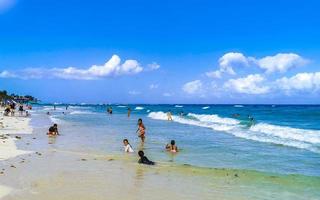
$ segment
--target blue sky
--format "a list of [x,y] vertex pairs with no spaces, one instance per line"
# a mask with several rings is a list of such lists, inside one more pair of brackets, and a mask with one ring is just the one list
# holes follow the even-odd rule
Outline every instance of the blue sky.
[[47,102],[130,103],[319,103],[320,92],[320,12],[320,2],[315,0],[297,1],[290,0],[277,1],[273,0],[263,1],[245,0],[203,1],[148,1],[144,0],[128,1],[107,1],[97,0],[85,1],[67,0],[63,1],[43,0],[0,0],[0,89],[6,89],[12,92],[33,95]]

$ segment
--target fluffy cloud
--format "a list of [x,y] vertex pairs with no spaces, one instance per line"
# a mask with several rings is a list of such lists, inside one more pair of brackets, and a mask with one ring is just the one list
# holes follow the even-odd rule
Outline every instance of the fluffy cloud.
[[55,68],[54,70],[53,68],[54,76],[57,77],[67,79],[81,79],[88,80],[106,77],[111,76],[127,75],[140,73],[143,69],[140,65],[136,60],[127,60],[122,64],[121,65],[121,60],[119,56],[115,55],[114,55],[103,65],[94,65],[91,67],[87,69],[80,69],[72,67],[60,69]]
[[6,71],[2,71],[0,74],[0,78],[15,78],[16,76],[16,75],[10,72],[5,70]]
[[291,53],[283,54],[285,53],[280,53],[274,56],[267,56],[258,60],[257,61],[259,67],[266,70],[267,73],[278,72],[284,73],[285,72],[291,68],[293,68],[305,65],[308,61],[297,54]]
[[250,94],[264,94],[269,92],[270,90],[270,88],[269,87],[264,85],[265,79],[262,75],[258,74],[251,74],[246,77],[242,78],[235,79],[231,79],[224,83],[224,88],[228,89],[237,93]]
[[219,60],[219,69],[215,71],[209,72],[208,72],[205,74],[209,77],[216,78],[221,78],[222,74],[226,73],[227,74],[234,75],[236,74],[233,68],[245,66],[249,66],[250,62],[255,59],[250,57],[245,57],[242,53],[232,52],[231,52],[223,55]]
[[223,55],[219,60],[219,66],[218,70],[205,73],[208,77],[217,78],[221,78],[223,74],[235,75],[237,73],[233,70],[236,68],[247,66],[253,67],[257,67],[263,69],[267,73],[279,72],[283,73],[292,68],[293,68],[305,65],[309,61],[296,54],[292,53],[280,53],[273,56],[267,56],[259,59],[257,58],[244,56],[242,53],[231,52]]
[[152,71],[154,70],[158,70],[160,67],[160,65],[158,63],[154,62],[150,64],[148,64],[148,69]]
[[40,68],[30,68],[14,72],[4,71],[0,73],[0,77],[5,78],[18,78],[24,79],[47,78],[55,78],[70,79],[87,80],[91,80],[114,76],[130,75],[137,74],[143,71],[143,67],[135,60],[127,60],[122,63],[120,57],[114,54],[105,64],[101,65],[94,65],[86,69],[76,68],[77,67],[59,68],[46,69]]
[[184,84],[182,88],[183,90],[184,91],[189,94],[194,94],[201,91],[202,89],[202,85],[203,85],[201,81],[199,80],[194,80],[196,81],[192,81]]
[[293,76],[288,78],[286,77],[281,78],[275,81],[275,82],[279,89],[284,90],[288,92],[293,91],[318,91],[320,88],[320,72],[316,72],[314,73],[299,73]]

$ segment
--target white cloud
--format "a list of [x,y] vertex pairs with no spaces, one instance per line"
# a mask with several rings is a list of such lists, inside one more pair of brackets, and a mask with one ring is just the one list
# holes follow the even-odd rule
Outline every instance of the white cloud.
[[234,69],[241,67],[257,67],[263,69],[267,73],[279,72],[283,73],[292,68],[302,66],[308,63],[309,61],[296,54],[292,53],[279,53],[273,56],[267,56],[260,59],[252,57],[247,57],[240,53],[234,52],[230,52],[223,55],[219,60],[219,67],[216,71],[206,72],[206,76],[213,78],[221,78],[223,74],[235,75],[236,73]]
[[276,71],[283,73],[292,68],[293,68],[305,65],[308,61],[300,56],[296,54],[292,53],[280,53],[273,56],[267,56],[258,60],[257,61],[259,67],[266,70],[267,73],[278,72]]
[[122,64],[121,65],[121,60],[119,56],[115,55],[114,55],[103,65],[94,65],[87,69],[80,69],[72,67],[71,67],[60,69],[57,68],[53,69],[54,75],[56,77],[67,79],[81,79],[88,80],[106,77],[110,76],[114,76],[127,75],[140,73],[143,69],[140,65],[136,60],[127,60]]
[[17,76],[15,74],[5,70],[6,71],[2,71],[0,74],[0,78],[14,78]]
[[225,74],[235,75],[236,73],[234,70],[234,68],[238,67],[249,66],[250,62],[254,59],[250,57],[246,57],[241,53],[234,52],[230,52],[225,54],[220,58],[219,59],[219,69],[215,71],[209,72],[206,73],[207,76],[213,78],[221,78],[222,74],[227,73]]
[[139,95],[141,93],[138,91],[133,90],[128,92],[130,95]]
[[149,87],[152,91],[152,89],[157,89],[159,85],[157,84],[150,84]]
[[270,90],[270,88],[264,84],[265,80],[265,79],[262,75],[258,74],[251,74],[246,77],[242,78],[235,79],[231,79],[224,83],[224,88],[233,91],[237,93],[250,94],[264,94],[269,92]]
[[[45,78],[57,78],[68,79],[89,80],[98,79],[107,77],[114,76],[130,75],[137,74],[143,71],[143,69],[140,65],[137,60],[127,60],[122,63],[120,57],[114,54],[105,64],[101,65],[94,65],[86,69],[76,68],[77,67],[57,68],[48,69],[40,68],[30,68],[14,72],[5,71],[1,72],[3,78],[19,78],[24,79]],[[8,76],[8,74],[15,75],[13,76]]]
[[219,61],[220,72],[225,72],[229,74],[234,75],[236,74],[234,70],[233,69],[234,67],[243,66],[247,66],[249,65],[249,61],[250,59],[246,57],[241,53],[236,53],[232,52],[228,53],[227,53],[220,58]]
[[288,92],[293,91],[316,91],[320,89],[320,72],[316,72],[314,73],[299,73],[293,76],[288,78],[286,77],[281,78],[275,81],[276,84],[279,89],[284,90]]
[[148,66],[149,70],[154,71],[152,70],[157,70],[161,67],[160,66],[158,63],[154,62],[150,64],[148,64]]
[[168,92],[162,94],[164,95],[162,96],[167,97],[171,97],[173,95],[170,93],[166,93]]
[[203,85],[201,81],[199,80],[196,80],[189,82],[183,85],[182,89],[184,89],[182,90],[189,94],[193,94],[201,91],[202,89],[202,85]]
[[222,76],[222,72],[219,70],[215,70],[217,71],[206,72],[206,75],[211,78],[221,78]]

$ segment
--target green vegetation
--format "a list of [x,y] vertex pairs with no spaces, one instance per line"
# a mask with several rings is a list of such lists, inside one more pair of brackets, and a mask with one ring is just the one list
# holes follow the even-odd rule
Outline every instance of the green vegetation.
[[30,95],[26,95],[22,96],[23,95],[10,94],[10,96],[6,90],[2,90],[4,91],[0,91],[0,101],[9,100],[13,100],[21,102],[36,102],[39,100],[34,97]]

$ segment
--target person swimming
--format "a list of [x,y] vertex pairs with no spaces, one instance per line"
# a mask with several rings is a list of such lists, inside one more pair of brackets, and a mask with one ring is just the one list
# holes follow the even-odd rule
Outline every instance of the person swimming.
[[140,150],[138,153],[138,154],[140,158],[138,162],[140,164],[151,165],[155,165],[155,162],[151,161],[145,156],[144,157],[144,152]]
[[165,148],[166,148],[166,150],[171,152],[174,153],[178,152],[178,148],[175,143],[175,140],[171,140],[170,144],[167,144]]
[[134,151],[131,146],[128,140],[129,139],[124,139],[123,141],[124,147],[124,151],[128,153],[133,153]]
[[140,137],[142,142],[146,141],[145,140],[145,131],[146,129],[143,123],[141,118],[139,119],[138,120],[138,128],[136,132],[138,132],[138,137]]

